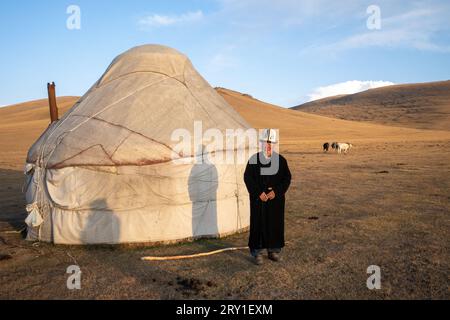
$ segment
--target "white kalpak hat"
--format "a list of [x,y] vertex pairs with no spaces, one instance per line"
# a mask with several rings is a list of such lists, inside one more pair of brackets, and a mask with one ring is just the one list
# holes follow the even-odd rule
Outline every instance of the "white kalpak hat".
[[277,138],[277,133],[275,129],[264,129],[261,134],[260,139],[261,142],[268,142],[274,144],[278,143]]

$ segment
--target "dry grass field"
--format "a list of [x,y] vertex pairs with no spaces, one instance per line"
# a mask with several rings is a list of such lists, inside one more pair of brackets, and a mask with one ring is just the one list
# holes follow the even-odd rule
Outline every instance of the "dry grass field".
[[[246,251],[230,252],[199,259],[158,262],[141,262],[140,257],[146,255],[172,255],[196,253],[224,247],[246,245],[248,233],[234,235],[226,238],[158,247],[100,246],[56,246],[44,243],[31,244],[23,240],[21,234],[9,232],[21,229],[25,215],[24,201],[21,189],[23,178],[22,169],[26,151],[48,124],[48,112],[45,100],[0,109],[0,298],[13,299],[225,299],[450,299],[450,131],[442,130],[450,124],[436,126],[435,130],[425,130],[421,127],[411,128],[389,126],[372,123],[336,119],[299,111],[279,108],[230,90],[218,89],[219,93],[248,121],[256,128],[269,127],[280,128],[281,152],[288,160],[294,178],[287,196],[286,229],[287,246],[283,252],[283,263],[274,263],[266,259],[262,267],[255,266]],[[82,290],[69,291],[66,287],[66,267],[75,263],[82,268]],[[356,146],[346,155],[322,152],[322,142],[348,141]],[[366,286],[368,265],[381,266],[381,290],[368,290]],[[77,100],[74,96],[57,100],[63,113]]]

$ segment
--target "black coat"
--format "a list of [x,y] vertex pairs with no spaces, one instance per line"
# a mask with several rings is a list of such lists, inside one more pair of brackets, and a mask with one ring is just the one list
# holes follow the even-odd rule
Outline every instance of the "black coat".
[[[283,156],[273,153],[272,158],[279,156],[279,169],[274,175],[261,175],[261,168],[265,168],[270,167],[271,163],[264,164],[264,160],[264,156],[261,152],[252,156],[247,164],[244,176],[244,180],[250,196],[250,228],[249,245],[250,249],[281,248],[285,246],[284,237],[284,224],[285,194],[289,187],[291,180],[291,174],[286,160]],[[275,193],[275,198],[266,202],[261,201],[259,197],[263,191],[269,193],[269,188],[273,189]]]

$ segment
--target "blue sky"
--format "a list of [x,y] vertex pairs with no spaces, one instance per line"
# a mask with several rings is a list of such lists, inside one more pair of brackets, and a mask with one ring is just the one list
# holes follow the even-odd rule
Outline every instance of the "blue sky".
[[[194,65],[211,85],[224,87],[251,94],[259,99],[284,106],[290,106],[329,95],[354,92],[373,87],[395,83],[412,83],[450,79],[450,1],[339,1],[317,0],[298,1],[292,0],[184,0],[176,1],[128,0],[18,1],[0,1],[0,38],[2,46],[0,52],[0,106],[46,97],[46,82],[56,81],[58,95],[82,95],[102,74],[114,57],[133,46],[150,43],[164,44],[175,48],[189,56]],[[65,24],[70,16],[66,11],[71,4],[80,7],[80,29],[69,30]],[[367,12],[369,5],[377,5],[381,19],[380,29],[369,28],[367,22],[377,21],[373,10]]]

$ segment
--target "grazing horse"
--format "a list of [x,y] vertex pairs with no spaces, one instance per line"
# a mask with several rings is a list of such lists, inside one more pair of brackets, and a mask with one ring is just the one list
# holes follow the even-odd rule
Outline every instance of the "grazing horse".
[[337,149],[338,153],[342,153],[343,151],[345,154],[354,146],[350,143],[337,143]]
[[331,145],[331,146],[333,150],[337,150],[337,145],[338,143],[337,142],[333,142]]
[[328,152],[329,150],[330,145],[327,141],[327,143],[324,143],[323,146],[323,150],[324,152]]

